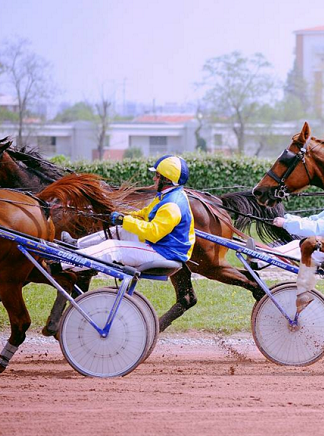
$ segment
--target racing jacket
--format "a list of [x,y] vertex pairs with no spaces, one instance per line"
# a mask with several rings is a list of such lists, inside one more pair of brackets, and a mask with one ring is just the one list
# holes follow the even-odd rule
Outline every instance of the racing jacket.
[[283,227],[285,229],[291,234],[304,237],[315,236],[324,236],[324,211],[316,215],[313,215],[309,217],[304,217],[304,218],[297,216],[289,214],[284,214],[285,221]]
[[140,241],[148,243],[157,252],[167,259],[184,262],[190,259],[195,241],[194,221],[188,198],[182,186],[168,189],[157,194],[153,201],[146,207],[139,211],[131,212],[131,215],[126,215],[123,220],[123,227],[124,229],[137,235]]

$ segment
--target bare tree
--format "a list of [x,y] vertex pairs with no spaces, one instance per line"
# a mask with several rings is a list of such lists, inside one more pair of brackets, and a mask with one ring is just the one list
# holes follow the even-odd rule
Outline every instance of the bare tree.
[[104,155],[104,149],[106,138],[107,132],[109,127],[110,117],[110,112],[111,102],[102,92],[101,97],[99,102],[95,104],[95,108],[98,116],[98,144],[97,148],[98,150],[99,160],[102,160]]
[[19,114],[17,144],[18,148],[23,146],[23,134],[24,124],[29,111],[34,108],[37,103],[44,102],[54,94],[54,88],[50,80],[50,64],[41,57],[31,51],[31,45],[29,41],[25,39],[14,39],[16,40],[7,41],[3,44],[3,48],[0,53],[0,64],[5,76],[5,80],[17,99],[18,105],[18,116]]

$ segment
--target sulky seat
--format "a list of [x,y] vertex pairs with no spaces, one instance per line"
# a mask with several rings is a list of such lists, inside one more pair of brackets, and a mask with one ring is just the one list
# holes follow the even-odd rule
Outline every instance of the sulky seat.
[[153,261],[147,262],[135,268],[139,271],[145,274],[145,275],[162,276],[170,276],[172,275],[180,269],[182,268],[182,263],[180,262],[169,260],[166,260],[162,261]]

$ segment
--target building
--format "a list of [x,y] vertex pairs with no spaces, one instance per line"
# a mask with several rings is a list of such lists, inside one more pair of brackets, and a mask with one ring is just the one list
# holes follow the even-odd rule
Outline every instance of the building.
[[296,39],[296,64],[298,69],[309,86],[309,88],[316,113],[319,117],[323,117],[324,113],[324,88],[323,84],[324,80],[324,25],[316,27],[295,31]]
[[0,109],[10,112],[14,113],[18,113],[19,108],[17,107],[19,106],[18,103],[17,99],[9,95],[0,94]]
[[[196,134],[199,124],[194,115],[145,115],[137,118],[131,122],[115,122],[110,125],[107,132],[104,150],[104,160],[121,160],[126,150],[133,148],[140,149],[143,156],[152,156],[170,153],[179,154],[195,151],[197,142]],[[98,158],[97,142],[98,132],[92,122],[79,121],[72,123],[50,123],[44,124],[32,123],[26,124],[23,134],[25,143],[38,149],[44,156],[49,158],[58,155],[63,155],[73,161],[84,160],[92,161]],[[246,154],[255,155],[258,148],[263,144],[263,149],[259,156],[274,158],[291,142],[291,137],[302,129],[303,122],[297,121],[286,123],[276,123],[272,125],[260,125],[247,126],[246,133]],[[217,123],[210,125],[204,125],[198,134],[205,139],[208,151],[212,153],[218,152],[228,155],[236,151],[237,147],[237,141],[232,129],[225,123]],[[0,138],[7,136],[17,137],[17,125],[7,122],[0,125]],[[319,122],[311,121],[311,127],[315,135],[322,130]]]

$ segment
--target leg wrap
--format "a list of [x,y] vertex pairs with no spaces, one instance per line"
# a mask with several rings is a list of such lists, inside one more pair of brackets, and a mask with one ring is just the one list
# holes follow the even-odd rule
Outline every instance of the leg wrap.
[[314,288],[317,280],[315,274],[316,274],[317,266],[311,265],[313,266],[308,267],[305,265],[301,263],[300,266],[299,270],[296,285],[297,283],[297,295],[309,291]]
[[5,346],[1,352],[0,357],[0,365],[5,368],[7,367],[10,360],[14,354],[18,349],[18,347],[11,345],[8,341]]

